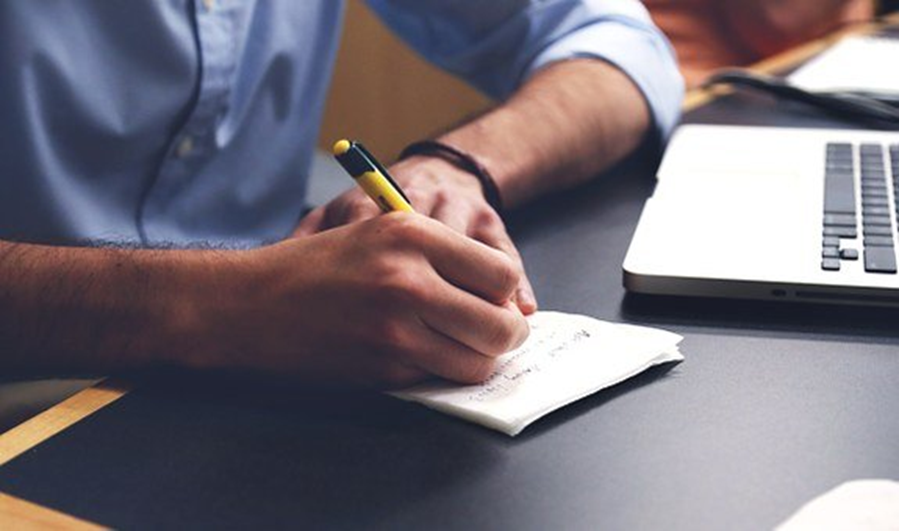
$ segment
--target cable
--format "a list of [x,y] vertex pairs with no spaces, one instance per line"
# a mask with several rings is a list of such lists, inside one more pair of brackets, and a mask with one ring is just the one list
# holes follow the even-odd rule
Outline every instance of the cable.
[[748,89],[769,94],[782,99],[801,102],[836,116],[865,123],[883,129],[899,129],[899,101],[894,101],[876,99],[869,94],[849,91],[807,91],[793,85],[781,78],[748,72],[743,70],[726,70],[713,75],[703,85],[704,89],[717,85],[729,85],[736,88]]

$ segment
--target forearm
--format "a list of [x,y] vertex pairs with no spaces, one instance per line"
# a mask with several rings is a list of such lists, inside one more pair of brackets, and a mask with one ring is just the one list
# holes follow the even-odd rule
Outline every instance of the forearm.
[[650,123],[648,106],[635,84],[620,70],[600,60],[590,59],[575,59],[551,65],[538,73],[520,88],[510,100],[484,116],[444,135],[442,140],[472,154],[488,168],[497,182],[507,206],[519,205],[549,190],[567,188],[589,179],[619,160],[638,146],[647,133]]
[[204,265],[210,263],[212,251],[163,251],[56,247],[0,242],[0,344],[5,345],[0,360],[0,372],[31,372],[49,370],[56,372],[101,371],[137,368],[168,362],[183,351],[198,308],[192,301],[200,300],[199,293],[210,281],[209,275],[203,275]]

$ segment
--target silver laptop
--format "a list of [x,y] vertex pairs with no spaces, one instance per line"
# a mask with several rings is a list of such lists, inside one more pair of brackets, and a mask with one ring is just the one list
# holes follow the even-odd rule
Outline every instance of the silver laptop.
[[899,193],[899,133],[888,132],[694,125],[681,126],[670,143],[659,170],[657,188],[646,204],[623,265],[625,288],[638,293],[899,306],[899,274],[897,270],[897,197]]

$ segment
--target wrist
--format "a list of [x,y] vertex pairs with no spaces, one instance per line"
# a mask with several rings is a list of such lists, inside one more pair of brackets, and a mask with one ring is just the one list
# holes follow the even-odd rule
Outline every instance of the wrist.
[[162,273],[160,291],[164,292],[150,310],[160,331],[157,342],[150,345],[151,363],[195,369],[208,369],[226,366],[227,353],[234,349],[235,336],[240,330],[240,321],[233,318],[241,301],[246,301],[254,262],[251,258],[253,251],[175,251],[173,256],[166,258],[166,271]]
[[476,177],[459,169],[448,162],[439,158],[415,155],[399,161],[390,168],[390,172],[404,188],[414,196],[417,188],[430,187],[434,186],[442,188],[452,186],[456,191],[460,188],[464,189],[466,194],[479,198],[483,198],[482,188]]
[[437,159],[475,178],[480,184],[482,194],[489,205],[502,216],[503,210],[503,202],[499,187],[488,169],[476,157],[469,153],[444,142],[435,140],[426,140],[411,144],[404,149],[400,155],[400,161],[414,157]]

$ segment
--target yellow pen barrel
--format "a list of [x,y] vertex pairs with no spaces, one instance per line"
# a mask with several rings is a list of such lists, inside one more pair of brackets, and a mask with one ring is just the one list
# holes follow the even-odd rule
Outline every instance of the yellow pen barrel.
[[380,172],[374,171],[367,171],[355,178],[360,187],[364,190],[369,197],[374,200],[385,213],[397,211],[408,212],[414,212],[413,208],[405,199]]

